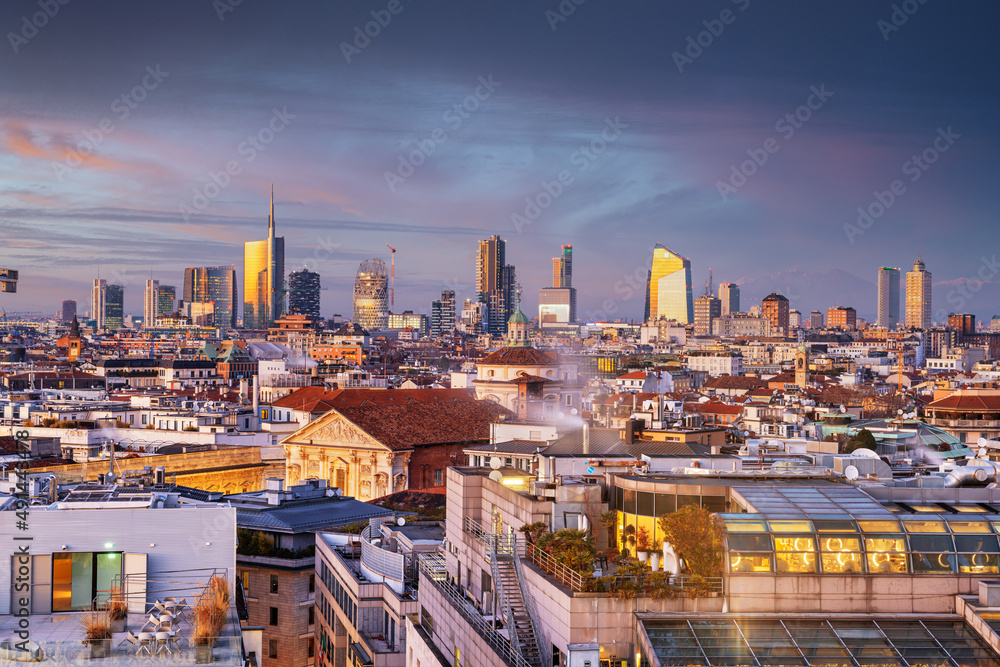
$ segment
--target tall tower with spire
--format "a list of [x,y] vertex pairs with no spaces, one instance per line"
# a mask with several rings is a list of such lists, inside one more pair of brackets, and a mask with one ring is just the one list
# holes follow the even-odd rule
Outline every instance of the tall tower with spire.
[[253,329],[263,329],[268,327],[285,313],[285,279],[284,260],[285,256],[284,237],[276,237],[276,225],[274,211],[273,185],[272,183],[268,224],[268,235],[266,240],[244,242],[244,328]]

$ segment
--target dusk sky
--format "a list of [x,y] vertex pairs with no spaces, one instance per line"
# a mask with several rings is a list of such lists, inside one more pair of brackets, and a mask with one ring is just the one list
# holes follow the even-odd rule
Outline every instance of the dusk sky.
[[[286,269],[309,266],[323,275],[322,315],[351,313],[351,288],[358,263],[396,247],[396,309],[427,313],[443,288],[473,298],[476,241],[499,233],[523,288],[523,311],[537,316],[537,289],[551,285],[551,259],[563,244],[573,244],[580,313],[585,319],[642,317],[640,282],[656,241],[691,259],[697,296],[711,266],[716,280],[744,283],[743,309],[777,289],[802,312],[846,304],[873,318],[878,266],[911,267],[918,251],[934,277],[934,313],[972,312],[982,319],[1000,313],[1000,204],[999,42],[1000,3],[932,0],[807,2],[744,0],[650,2],[567,0],[309,2],[8,0],[0,8],[0,227],[4,237],[2,265],[21,269],[18,293],[2,298],[5,310],[54,314],[65,297],[78,299],[80,314],[89,309],[89,284],[97,275],[125,285],[126,311],[141,315],[143,281],[150,276],[180,288],[183,267],[236,264],[242,282],[242,243],[266,236],[269,189],[274,182],[277,230],[286,240]],[[859,225],[859,206],[873,214]]]

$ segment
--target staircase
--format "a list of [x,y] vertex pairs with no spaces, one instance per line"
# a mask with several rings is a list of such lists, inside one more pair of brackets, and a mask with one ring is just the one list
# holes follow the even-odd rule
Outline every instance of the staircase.
[[490,557],[492,573],[497,594],[514,649],[524,661],[533,667],[544,667],[543,655],[538,640],[537,626],[530,606],[531,602],[524,589],[523,576],[513,536],[494,536]]

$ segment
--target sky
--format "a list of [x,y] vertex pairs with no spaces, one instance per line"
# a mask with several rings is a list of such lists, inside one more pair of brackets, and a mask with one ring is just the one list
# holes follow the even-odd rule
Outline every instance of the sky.
[[81,314],[89,308],[89,285],[97,276],[125,285],[126,311],[141,315],[143,282],[150,276],[179,287],[184,267],[235,264],[242,281],[242,243],[266,237],[269,192],[273,182],[277,230],[285,237],[287,270],[307,266],[322,275],[322,315],[350,314],[353,276],[363,259],[396,255],[395,309],[427,313],[444,288],[473,298],[476,242],[497,233],[507,241],[507,258],[517,269],[526,314],[537,314],[537,289],[551,285],[551,258],[571,243],[580,314],[587,320],[642,317],[644,274],[657,241],[691,259],[696,296],[712,268],[715,280],[744,284],[743,309],[776,289],[802,312],[845,304],[874,317],[878,266],[911,267],[918,252],[933,275],[935,320],[954,310],[988,318],[1000,312],[1000,275],[998,75],[1000,4],[984,0],[950,3],[939,0],[809,2],[742,0],[648,2],[584,0],[391,0],[319,2],[6,0],[0,11],[0,224],[3,265],[21,270],[17,294],[4,294],[0,304],[9,312],[56,313],[63,298],[77,298]]

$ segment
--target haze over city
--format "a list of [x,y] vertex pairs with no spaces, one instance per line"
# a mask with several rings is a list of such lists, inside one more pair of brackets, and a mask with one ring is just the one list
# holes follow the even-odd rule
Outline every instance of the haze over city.
[[270,184],[274,182],[276,227],[286,240],[286,268],[308,266],[323,276],[322,313],[350,313],[354,273],[365,258],[396,256],[396,308],[424,312],[444,288],[473,299],[476,242],[498,233],[523,287],[524,311],[532,313],[560,244],[574,245],[580,316],[638,319],[644,314],[642,276],[657,241],[690,258],[696,295],[712,267],[716,281],[740,282],[746,305],[778,290],[801,312],[852,305],[863,318],[874,318],[877,267],[910,267],[919,251],[935,277],[935,321],[954,309],[987,319],[1000,309],[996,275],[997,80],[986,65],[996,61],[998,7],[992,3],[872,2],[766,4],[757,0],[671,3],[667,6],[588,2],[393,3],[267,4],[216,2],[57,4],[46,21],[33,21],[39,2],[6,2],[0,13],[7,44],[0,51],[0,175],[6,263],[21,268],[21,288],[4,302],[7,311],[54,313],[63,297],[86,303],[94,277],[125,284],[125,312],[142,313],[142,282],[151,275],[166,284],[180,283],[184,267],[242,264],[242,245],[266,231]]

